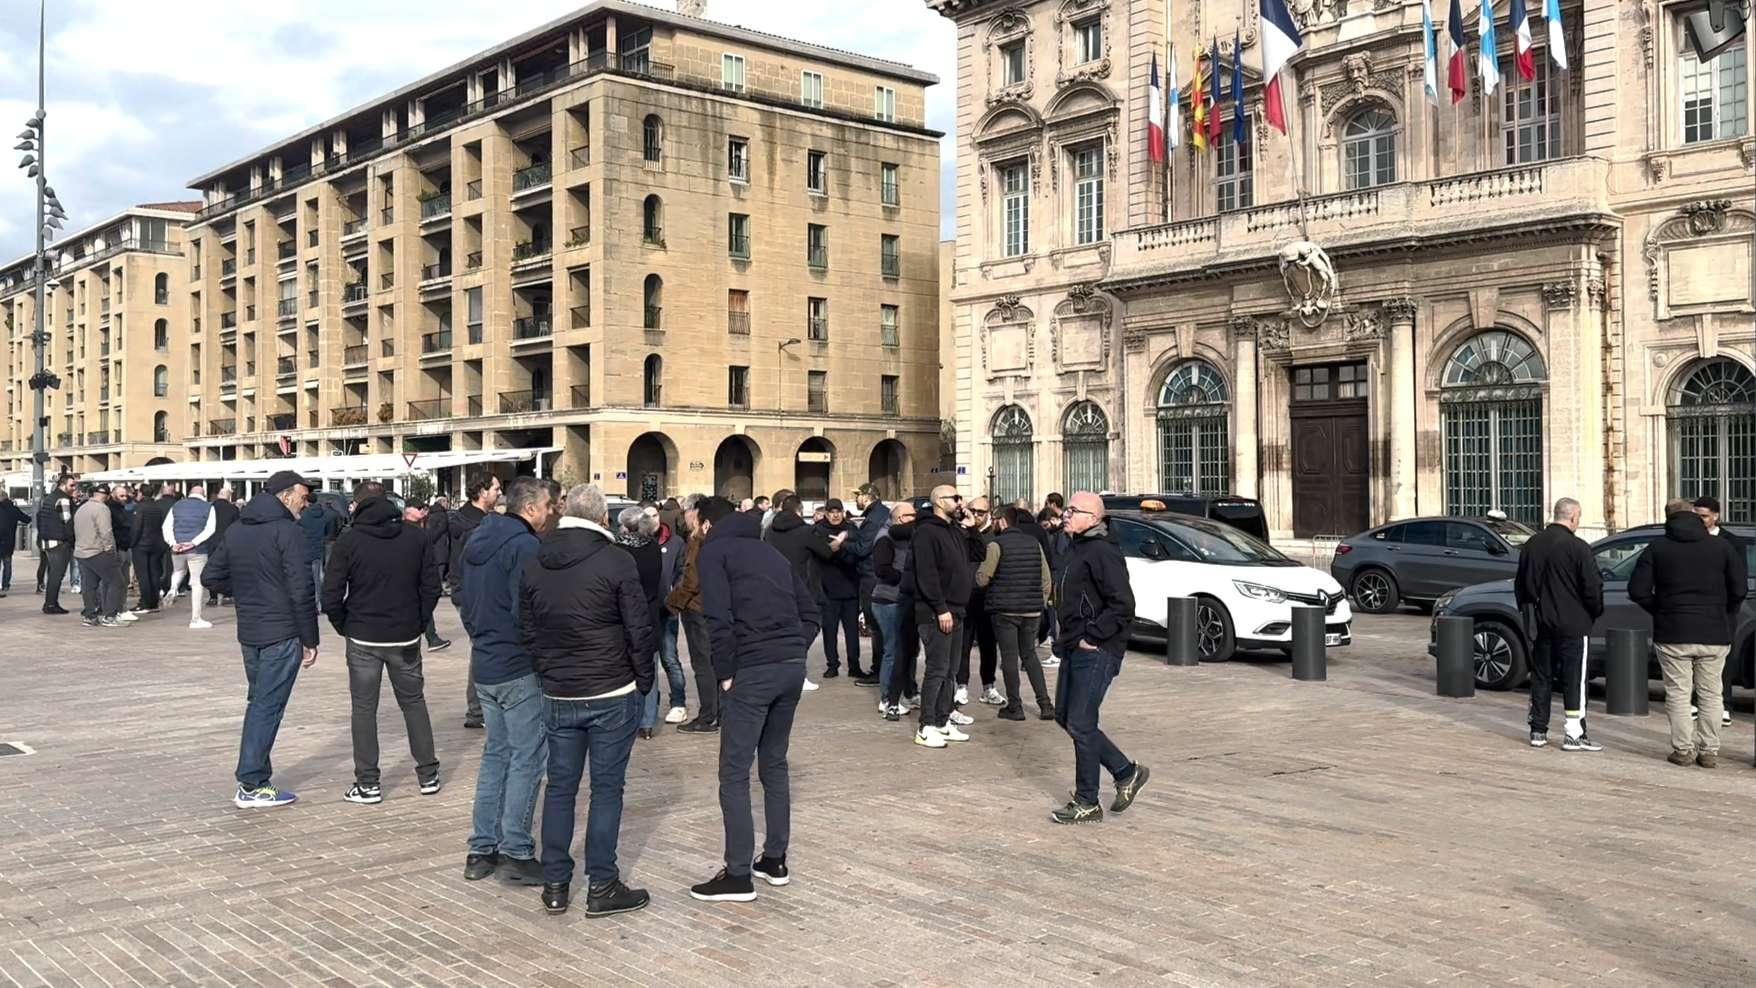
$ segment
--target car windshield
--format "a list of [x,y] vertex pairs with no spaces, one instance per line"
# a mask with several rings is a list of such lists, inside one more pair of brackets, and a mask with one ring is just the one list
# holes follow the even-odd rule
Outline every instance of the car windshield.
[[1508,544],[1515,547],[1523,545],[1535,534],[1533,530],[1518,522],[1507,519],[1490,518],[1485,520],[1485,524]]
[[1259,565],[1274,566],[1299,565],[1265,543],[1230,525],[1194,518],[1180,518],[1175,521],[1160,519],[1153,521],[1156,527],[1185,549],[1189,556],[1204,562],[1235,565]]

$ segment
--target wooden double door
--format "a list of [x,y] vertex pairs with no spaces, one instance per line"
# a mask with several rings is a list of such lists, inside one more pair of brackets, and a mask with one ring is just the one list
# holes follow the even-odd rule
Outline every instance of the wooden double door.
[[1367,528],[1369,516],[1370,467],[1366,363],[1295,368],[1290,407],[1293,519],[1295,537],[1350,536]]

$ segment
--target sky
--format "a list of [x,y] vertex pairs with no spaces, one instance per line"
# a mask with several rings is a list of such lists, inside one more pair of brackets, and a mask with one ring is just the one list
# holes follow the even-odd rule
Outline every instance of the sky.
[[[319,0],[267,4],[248,0],[48,0],[47,69],[47,160],[49,181],[70,215],[67,230],[77,230],[137,203],[198,198],[186,181],[580,7],[585,0]],[[803,5],[782,0],[707,0],[708,19],[901,62],[935,73],[942,81],[928,90],[928,127],[947,133],[942,149],[942,229],[951,230],[952,128],[955,116],[955,34],[951,23],[930,11],[922,0],[829,0]],[[15,136],[36,108],[36,0],[0,0],[0,130]],[[33,251],[34,185],[20,169],[0,175],[0,264]]]

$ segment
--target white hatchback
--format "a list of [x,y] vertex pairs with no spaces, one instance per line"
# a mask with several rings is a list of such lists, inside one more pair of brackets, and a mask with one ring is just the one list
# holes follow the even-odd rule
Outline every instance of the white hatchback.
[[1109,514],[1110,533],[1125,558],[1136,605],[1135,638],[1164,640],[1169,597],[1194,597],[1197,602],[1198,647],[1204,661],[1227,661],[1240,649],[1292,649],[1292,606],[1321,606],[1325,612],[1325,645],[1332,647],[1351,644],[1351,611],[1342,588],[1329,574],[1294,561],[1253,536],[1223,523],[1187,515],[1155,512],[1120,511]]

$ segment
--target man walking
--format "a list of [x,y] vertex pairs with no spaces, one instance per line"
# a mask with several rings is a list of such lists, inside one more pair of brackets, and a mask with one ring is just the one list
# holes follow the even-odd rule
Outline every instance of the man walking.
[[875,485],[867,482],[856,489],[855,502],[862,520],[843,550],[853,559],[859,571],[859,610],[870,632],[872,648],[872,659],[868,677],[856,679],[857,684],[884,687],[880,680],[880,666],[885,653],[884,630],[882,623],[877,620],[872,597],[877,581],[872,555],[879,533],[890,523],[892,508],[883,502]]
[[[1666,506],[1665,538],[1650,544],[1638,559],[1628,585],[1628,597],[1653,616],[1653,640],[1665,681],[1665,707],[1670,726],[1672,751],[1668,758],[1674,764],[1716,768],[1722,703],[1720,686],[1739,607],[1748,593],[1744,562],[1729,540],[1711,536],[1689,502],[1676,499]],[[1698,689],[1699,719],[1689,717],[1689,698]]]
[[[803,579],[774,547],[761,544],[760,516],[734,513],[728,501],[710,497],[699,511],[708,534],[700,559],[700,582],[718,687],[723,691],[719,765],[720,799],[725,831],[725,864],[715,877],[690,889],[694,898],[707,901],[752,901],[755,897],[752,874],[775,886],[789,884],[786,856],[790,838],[790,789],[787,755],[790,733],[805,677],[805,654],[817,631],[818,611]],[[752,861],[754,842],[749,773],[753,756],[764,788],[765,834],[762,856]]]
[[202,585],[234,600],[239,641],[249,690],[236,773],[235,805],[241,808],[271,808],[292,804],[297,795],[272,785],[271,751],[299,669],[311,667],[317,661],[319,640],[316,604],[305,542],[297,523],[313,485],[290,470],[271,475],[261,493],[251,499],[208,562]]
[[1025,721],[1020,695],[1019,668],[1022,661],[1033,689],[1041,720],[1055,720],[1055,706],[1049,697],[1036,646],[1036,637],[1043,610],[1052,593],[1051,573],[1040,542],[1030,532],[1037,527],[1029,513],[1013,506],[1004,506],[996,515],[997,535],[987,543],[986,556],[976,576],[976,585],[985,589],[987,607],[998,640],[1006,692],[998,718],[1016,721]]
[[165,524],[176,498],[174,484],[160,484],[158,497],[148,499],[143,497],[134,514],[134,530],[131,538],[135,576],[139,594],[137,610],[143,613],[154,613],[160,610],[162,593],[169,587],[166,576],[170,563],[170,545],[164,535]]
[[60,605],[59,596],[62,582],[72,560],[74,532],[73,527],[74,506],[72,496],[75,485],[72,475],[64,473],[57,478],[54,488],[42,498],[36,513],[36,530],[45,566],[43,614],[68,614],[67,610]]
[[379,767],[378,700],[386,671],[405,723],[421,795],[439,793],[441,781],[430,720],[425,701],[420,637],[440,596],[439,575],[429,556],[429,541],[424,531],[400,524],[399,512],[377,483],[369,483],[357,491],[352,525],[338,539],[325,568],[321,608],[339,634],[343,634],[352,708],[351,726],[355,783],[342,797],[348,802],[371,805],[382,801]]
[[930,748],[944,748],[948,742],[964,742],[970,738],[953,723],[953,652],[962,639],[966,611],[973,584],[973,572],[969,561],[967,539],[958,528],[961,499],[951,485],[935,486],[931,495],[933,514],[919,520],[912,540],[914,577],[915,619],[925,655],[920,702],[919,726],[913,743]]
[[1594,623],[1603,613],[1602,580],[1588,545],[1575,534],[1580,521],[1581,505],[1569,497],[1555,502],[1551,523],[1522,546],[1514,585],[1515,599],[1528,629],[1535,632],[1531,664],[1529,722],[1529,745],[1538,748],[1546,745],[1555,679],[1561,679],[1566,720],[1562,748],[1567,751],[1600,751],[1602,746],[1589,739],[1584,717],[1587,700],[1585,650]]
[[[471,476],[465,489],[467,503],[448,516],[451,558],[448,573],[451,584],[449,590],[454,593],[461,584],[462,553],[473,532],[494,510],[501,498],[502,486],[497,476],[483,471]],[[466,712],[464,727],[478,730],[484,726],[483,713],[475,687],[473,658],[466,683]]]
[[857,562],[848,550],[854,529],[847,519],[843,502],[832,497],[825,504],[825,519],[813,526],[832,549],[833,556],[819,566],[822,589],[822,629],[826,668],[823,679],[838,678],[841,662],[837,638],[839,632],[845,640],[849,673],[855,678],[866,678],[861,668],[860,641],[858,630],[859,608],[859,572]]
[[640,716],[642,695],[654,688],[655,632],[634,559],[614,545],[605,498],[594,484],[572,488],[556,530],[544,536],[536,555],[520,571],[520,641],[534,658],[542,681],[548,729],[548,782],[544,802],[542,830],[543,903],[551,915],[568,910],[574,861],[570,854],[579,785],[590,755],[590,800],[584,845],[588,883],[587,915],[597,917],[644,908],[650,899],[645,889],[629,889],[620,879],[616,860],[626,771]]
[[5,489],[0,486],[0,598],[5,597],[9,592],[13,574],[13,555],[17,549],[20,527],[29,524],[30,519],[13,501]]
[[1050,814],[1053,823],[1074,824],[1101,821],[1103,812],[1098,803],[1099,766],[1111,773],[1117,793],[1109,809],[1115,814],[1127,810],[1149,779],[1149,768],[1126,757],[1099,726],[1100,708],[1113,681],[1119,674],[1136,608],[1121,550],[1108,540],[1104,506],[1099,495],[1084,490],[1073,494],[1065,519],[1071,545],[1055,597],[1058,606],[1059,640],[1065,664],[1057,679],[1056,720],[1074,741],[1075,788],[1072,800]]
[[901,501],[894,506],[885,525],[876,535],[872,555],[875,581],[872,593],[872,605],[876,620],[883,633],[879,675],[879,713],[886,721],[899,721],[905,712],[905,694],[914,677],[910,667],[919,644],[913,613],[913,576],[910,564],[917,511],[912,503]]
[[698,506],[703,497],[690,494],[684,501],[684,526],[689,531],[682,560],[682,575],[666,599],[666,606],[680,617],[691,665],[696,682],[698,701],[697,717],[678,727],[679,733],[716,733],[719,728],[718,691],[710,658],[710,641],[700,599],[698,562],[704,536],[700,523]]
[[453,597],[471,641],[471,663],[486,731],[475,796],[464,879],[481,880],[503,868],[506,879],[528,886],[542,885],[543,877],[531,832],[535,803],[548,758],[542,689],[533,657],[519,637],[520,583],[525,566],[538,552],[539,538],[551,529],[556,484],[532,477],[517,477],[506,490],[506,514],[486,513],[472,530],[454,575],[459,583]]
[[211,629],[212,624],[202,618],[202,608],[206,593],[200,586],[209,551],[209,542],[217,528],[217,518],[211,505],[206,501],[205,490],[201,485],[193,485],[185,497],[172,504],[161,527],[161,538],[169,545],[173,570],[170,592],[171,600],[178,595],[180,587],[187,585],[190,598],[191,616],[189,628],[199,630]]
[[82,572],[82,624],[89,627],[117,628],[123,626],[117,615],[123,604],[124,593],[113,531],[113,517],[108,503],[110,488],[99,484],[75,514],[73,555]]

